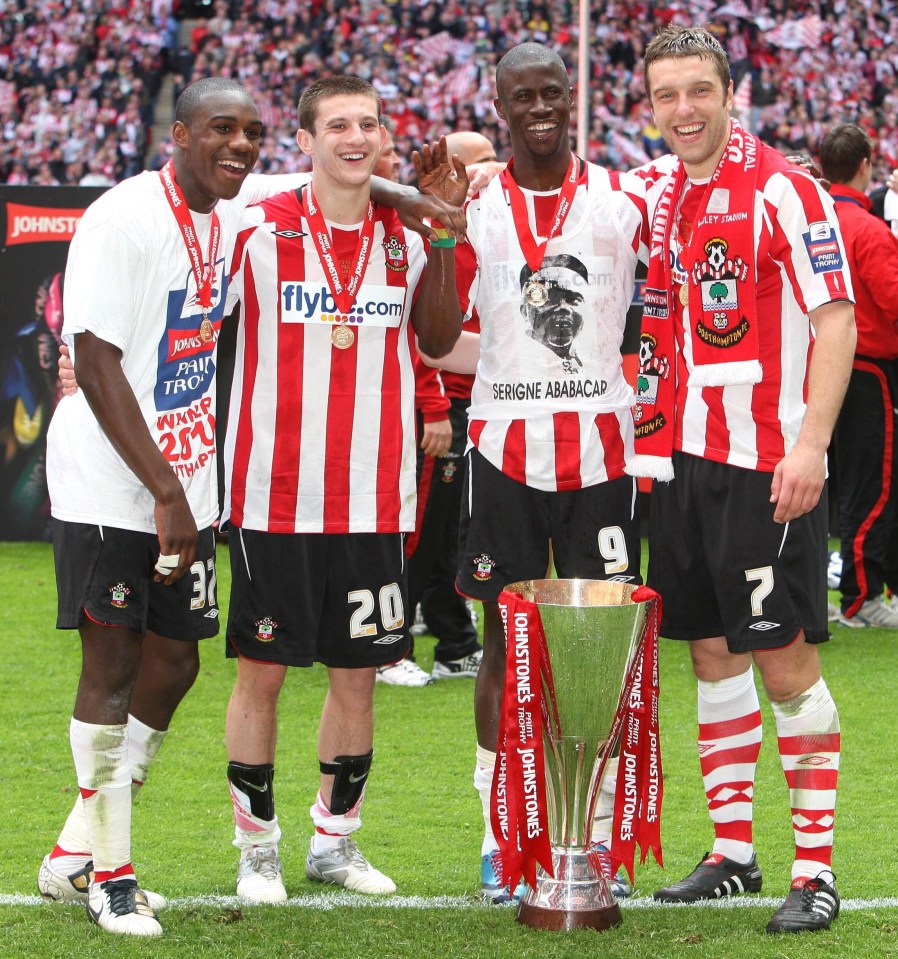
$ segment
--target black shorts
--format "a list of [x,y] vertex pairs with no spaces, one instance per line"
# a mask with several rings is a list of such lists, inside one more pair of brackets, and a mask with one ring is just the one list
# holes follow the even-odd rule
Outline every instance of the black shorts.
[[502,589],[511,582],[543,578],[547,575],[550,541],[555,571],[559,577],[610,580],[633,583],[641,583],[637,482],[628,476],[574,491],[548,492],[529,487],[509,477],[490,464],[476,449],[470,451],[462,500],[457,588],[463,595],[482,601],[496,601]]
[[826,608],[827,506],[825,491],[815,510],[785,525],[773,522],[775,504],[769,503],[772,475],[675,453],[674,462],[675,479],[669,483],[654,482],[650,500],[648,583],[663,597],[662,636],[689,641],[725,635],[730,652],[737,653],[780,648],[792,642],[803,628],[808,643],[821,643],[828,639]]
[[78,629],[86,616],[99,624],[131,630],[144,635],[148,630],[168,639],[196,641],[216,635],[219,629],[214,531],[211,527],[200,531],[195,559],[189,571],[169,586],[154,581],[154,566],[161,550],[157,535],[111,527],[54,520],[52,524],[58,598],[57,629]]
[[334,668],[374,667],[399,661],[408,651],[403,534],[278,534],[232,527],[229,540],[232,575],[230,607],[227,629],[227,656],[242,656],[254,661],[291,666],[311,666],[315,661]]

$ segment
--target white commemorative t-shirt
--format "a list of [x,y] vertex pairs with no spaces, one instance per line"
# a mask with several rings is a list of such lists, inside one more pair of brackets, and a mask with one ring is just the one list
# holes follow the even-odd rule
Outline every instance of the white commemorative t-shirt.
[[[72,349],[77,366],[76,335],[88,331],[122,350],[122,367],[143,413],[143,422],[179,477],[199,529],[211,525],[218,516],[215,421],[216,345],[222,322],[236,303],[228,294],[228,277],[239,217],[247,205],[272,194],[307,182],[307,174],[284,177],[249,176],[237,198],[216,204],[221,231],[214,276],[210,316],[215,332],[207,341],[200,334],[202,312],[196,296],[196,284],[188,253],[157,173],[147,171],[117,185],[92,204],[81,219],[70,248],[64,283],[64,340]],[[154,534],[154,498],[119,456],[92,412],[82,392],[61,400],[48,431],[48,482],[53,517],[66,521],[106,525]],[[192,213],[199,248],[206,258],[212,214]]]

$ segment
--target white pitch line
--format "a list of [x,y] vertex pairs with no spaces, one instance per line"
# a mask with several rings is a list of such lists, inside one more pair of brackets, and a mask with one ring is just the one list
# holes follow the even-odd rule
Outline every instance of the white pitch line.
[[[345,906],[390,909],[443,909],[492,910],[498,907],[473,897],[440,896],[436,897],[406,896],[377,897],[343,892],[335,892],[293,897],[277,908],[292,907],[323,911]],[[719,900],[710,900],[692,904],[662,904],[649,897],[638,897],[619,902],[625,912],[632,909],[703,908],[729,909],[736,908],[778,908],[782,903],[782,898],[768,897],[731,897]],[[200,907],[231,908],[257,908],[235,896],[198,896],[170,899],[166,911],[190,909]],[[842,911],[857,911],[884,908],[898,908],[898,897],[884,897],[869,899],[842,899],[840,907]],[[0,906],[57,906],[35,895],[11,894],[0,894]]]

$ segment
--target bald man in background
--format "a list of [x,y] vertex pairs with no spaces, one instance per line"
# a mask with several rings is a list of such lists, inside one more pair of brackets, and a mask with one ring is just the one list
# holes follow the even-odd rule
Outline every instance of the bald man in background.
[[450,156],[457,154],[466,167],[475,164],[485,162],[496,162],[497,156],[493,144],[482,134],[472,131],[460,131],[451,133],[446,136],[447,148]]

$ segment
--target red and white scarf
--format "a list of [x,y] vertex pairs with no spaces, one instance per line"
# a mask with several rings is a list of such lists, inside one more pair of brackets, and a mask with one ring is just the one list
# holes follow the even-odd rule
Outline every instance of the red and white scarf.
[[[692,364],[688,385],[696,388],[759,383],[762,377],[757,329],[757,270],[754,239],[754,204],[760,165],[761,143],[735,120],[731,120],[729,139],[695,216],[693,229],[679,256],[685,278],[691,334]],[[673,478],[672,454],[676,399],[675,328],[682,302],[672,271],[672,235],[677,226],[677,206],[688,177],[682,163],[678,160],[654,212],[640,352],[648,358],[641,362],[634,409],[636,453],[626,472],[667,481]],[[780,157],[784,170],[790,163]]]
[[[538,605],[504,589],[498,600],[506,636],[506,671],[500,718],[496,766],[491,799],[491,821],[501,854],[503,883],[514,889],[521,877],[535,887],[537,864],[553,875],[546,795],[543,734],[561,736],[553,677]],[[650,848],[661,865],[660,815],[663,792],[658,715],[658,640],[661,610],[660,596],[648,587],[639,587],[631,594],[632,602],[653,602],[620,699],[608,741],[621,743],[611,849],[612,871],[623,864],[632,878],[635,847],[638,842],[643,862]],[[613,750],[609,748],[605,753],[597,782]]]

